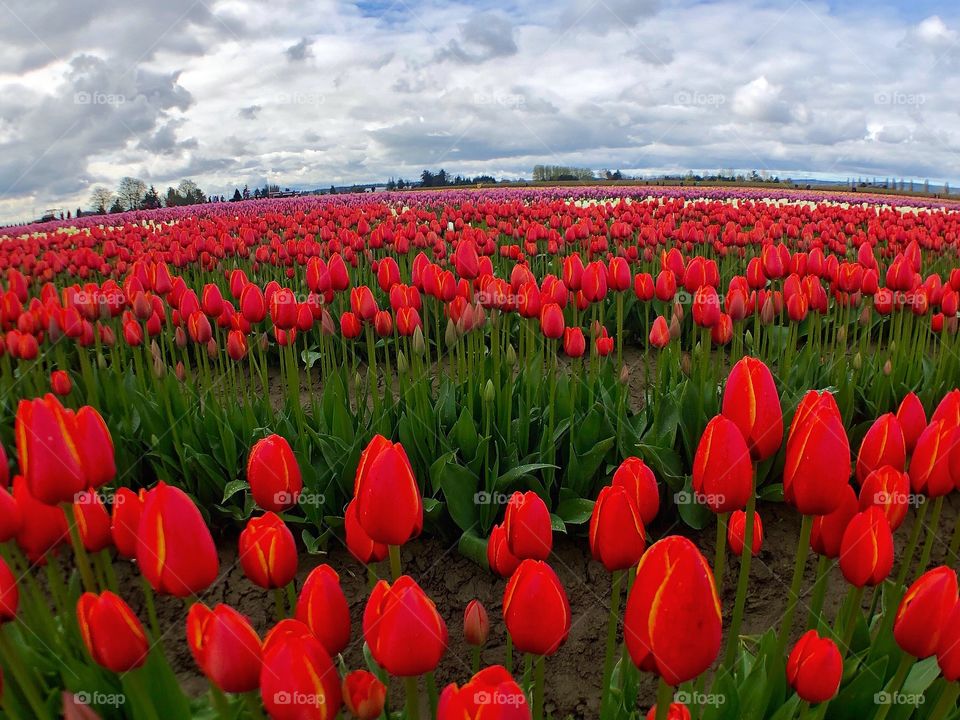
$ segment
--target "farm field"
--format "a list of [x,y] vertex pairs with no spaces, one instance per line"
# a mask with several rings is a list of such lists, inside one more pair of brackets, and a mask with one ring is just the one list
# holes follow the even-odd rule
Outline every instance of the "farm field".
[[960,717],[957,490],[960,486],[960,204],[912,197],[742,188],[605,186],[380,193],[249,201],[126,213],[0,230],[0,657],[4,718],[493,718],[929,720]]

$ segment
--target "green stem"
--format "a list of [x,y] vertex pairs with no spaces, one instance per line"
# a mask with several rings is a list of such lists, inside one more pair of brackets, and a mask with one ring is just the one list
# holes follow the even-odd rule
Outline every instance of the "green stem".
[[436,720],[438,703],[438,694],[434,672],[430,671],[425,677],[431,716],[432,720]]
[[538,656],[535,662],[534,670],[533,715],[534,720],[543,720],[544,704],[545,668],[545,656]]
[[928,717],[932,719],[946,718],[951,710],[956,708],[957,699],[960,694],[960,684],[951,681],[944,689],[933,711]]
[[744,614],[752,554],[751,550],[753,537],[756,500],[755,491],[752,486],[746,510],[746,521],[744,545],[745,550],[740,559],[740,569],[733,617],[729,633],[724,661],[724,666],[731,667],[735,658],[739,640],[739,634]]
[[916,577],[922,575],[926,570],[930,560],[933,544],[936,537],[941,513],[945,496],[940,496],[934,501],[933,512],[928,526],[925,540]]
[[404,678],[404,682],[406,695],[406,720],[419,720],[419,702],[417,682],[417,677],[413,676]]
[[794,616],[802,583],[807,558],[809,553],[811,532],[814,518],[810,515],[803,515],[800,536],[798,543],[797,554],[787,607],[782,621],[778,645],[779,649],[778,658],[786,648],[792,629]]
[[163,654],[163,644],[159,626],[158,617],[156,612],[153,589],[145,577],[141,575],[141,580],[145,604],[154,644],[156,643],[161,654]]
[[819,558],[816,571],[816,579],[813,592],[810,611],[806,625],[807,629],[820,629],[822,617],[821,616],[829,577],[830,561],[828,557],[824,555]]
[[390,567],[393,580],[396,581],[402,574],[402,570],[400,554],[400,547],[395,545],[390,545],[388,548]]
[[[669,711],[672,703],[674,692],[673,688],[661,677],[659,681],[656,704],[656,720],[667,720]],[[748,555],[751,553],[745,553]]]
[[506,636],[505,662],[505,666],[508,672],[512,674],[513,670],[513,647],[512,638],[510,635],[508,630]]
[[[908,674],[916,659],[908,654],[904,654],[894,676],[884,689],[885,692],[889,697],[899,693]],[[893,705],[892,701],[881,706],[874,720],[884,720]],[[937,718],[944,717],[933,714],[930,718]]]
[[479,672],[481,659],[481,647],[478,645],[474,645],[472,648],[472,673],[475,674]]
[[264,716],[262,710],[261,702],[258,690],[243,694],[244,701],[251,716],[255,720],[263,720]]
[[619,622],[619,612],[623,574],[622,570],[613,571],[611,598],[609,611],[603,678],[601,688],[601,717],[606,717],[607,708],[610,697],[610,684],[616,647],[617,630]]
[[273,590],[275,611],[276,618],[278,622],[282,621],[286,616],[287,614],[285,606],[284,592],[283,588],[276,588]]
[[898,590],[902,588],[905,582],[908,573],[912,565],[913,559],[919,540],[920,533],[923,527],[928,508],[928,503],[924,501],[913,520],[913,524],[909,538],[908,543],[900,562],[900,568],[897,575],[896,586]]
[[14,677],[35,716],[39,718],[50,717],[39,691],[30,677],[26,670],[27,666],[18,656],[4,630],[0,627],[0,653],[5,661],[5,665]]
[[65,502],[61,504],[67,523],[70,537],[78,569],[80,573],[83,586],[86,592],[96,592],[97,588],[89,558],[81,540],[74,516],[72,503]]
[[724,581],[726,550],[726,540],[729,517],[729,513],[719,513],[717,517],[716,544],[715,550],[714,571],[715,582],[718,594],[722,595]]
[[864,592],[863,588],[851,587],[848,593],[847,600],[848,605],[846,614],[843,621],[842,627],[835,627],[835,633],[838,638],[841,638],[839,649],[842,657],[846,657],[857,623],[857,618],[860,613],[860,606]]

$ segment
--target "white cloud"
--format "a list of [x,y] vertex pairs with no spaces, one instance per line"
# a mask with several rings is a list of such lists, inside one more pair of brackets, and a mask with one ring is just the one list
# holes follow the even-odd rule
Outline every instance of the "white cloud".
[[[557,5],[510,0],[399,3],[277,0],[144,0],[135,6],[116,0],[68,5],[50,0],[7,0],[0,7],[0,220],[28,219],[34,207],[85,205],[91,184],[114,184],[123,174],[135,174],[163,188],[189,175],[208,191],[230,195],[233,187],[270,181],[312,187],[417,174],[426,166],[455,172],[524,175],[539,161],[641,171],[735,168],[799,174],[909,176],[954,180],[960,149],[958,21],[949,7],[925,19],[906,20],[880,6],[848,6],[841,15],[824,4],[749,0],[671,3],[629,0],[568,0]],[[77,103],[76,93],[87,93],[99,102]]]

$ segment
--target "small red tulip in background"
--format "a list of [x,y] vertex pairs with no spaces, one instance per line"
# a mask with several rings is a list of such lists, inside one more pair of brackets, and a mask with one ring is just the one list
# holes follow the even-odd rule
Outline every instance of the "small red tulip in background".
[[366,670],[355,670],[346,675],[343,681],[342,691],[343,701],[349,711],[359,720],[374,720],[382,714],[386,700],[387,688],[374,674]]
[[648,525],[653,522],[659,510],[660,499],[657,480],[652,470],[639,457],[627,457],[616,470],[612,479],[612,484],[624,486],[635,503],[644,526]]
[[295,541],[289,529],[279,516],[272,512],[267,512],[263,516],[251,518],[239,537],[239,559],[245,575],[258,586],[267,589],[284,587],[292,581],[297,571],[297,551]]
[[62,397],[69,395],[72,389],[72,382],[68,373],[63,370],[56,370],[51,373],[51,390],[57,395]]
[[473,646],[482,646],[486,643],[490,630],[490,626],[488,616],[486,610],[480,601],[475,599],[470,601],[465,609],[464,616],[464,638],[466,643]]
[[281,512],[295,505],[303,488],[302,478],[298,463],[292,449],[286,439],[278,435],[271,435],[257,442],[250,451],[247,466],[247,479],[255,502],[263,509],[275,512]]
[[[732,553],[737,556],[742,556],[745,547],[746,513],[740,509],[732,513],[728,522],[727,541]],[[752,555],[757,556],[762,548],[763,540],[763,527],[759,513],[755,512],[752,542]]]

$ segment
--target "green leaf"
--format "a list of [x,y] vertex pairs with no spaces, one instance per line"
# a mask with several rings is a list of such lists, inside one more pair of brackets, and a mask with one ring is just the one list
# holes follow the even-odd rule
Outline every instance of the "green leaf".
[[595,503],[591,500],[579,498],[564,501],[559,504],[556,509],[556,514],[565,524],[580,525],[589,521],[592,514]]
[[235,480],[226,484],[224,487],[223,495],[221,503],[225,503],[230,498],[237,493],[248,489],[250,484],[245,480]]

